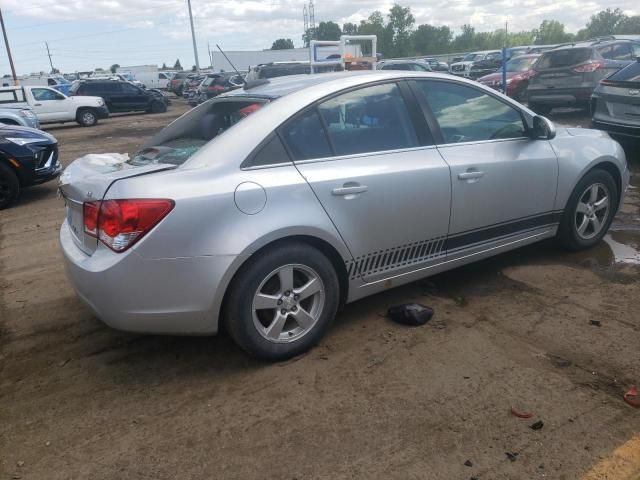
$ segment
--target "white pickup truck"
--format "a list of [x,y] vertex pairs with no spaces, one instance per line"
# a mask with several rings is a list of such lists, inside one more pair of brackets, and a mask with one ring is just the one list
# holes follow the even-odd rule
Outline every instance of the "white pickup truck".
[[51,123],[62,123],[74,121],[83,126],[94,126],[100,119],[109,117],[109,112],[102,97],[80,96],[69,97],[50,87],[38,86],[13,86],[13,87],[0,87],[0,106],[14,106],[26,103],[31,107],[37,116],[40,124]]

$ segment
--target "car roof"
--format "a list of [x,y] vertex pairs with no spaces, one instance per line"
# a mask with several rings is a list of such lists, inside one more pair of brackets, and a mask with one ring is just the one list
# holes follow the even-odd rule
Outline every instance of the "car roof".
[[339,83],[346,80],[351,84],[360,85],[371,81],[401,79],[409,76],[443,78],[450,78],[450,75],[426,72],[416,72],[392,70],[366,70],[364,71],[340,72],[332,72],[313,74],[302,74],[272,78],[267,82],[258,81],[256,86],[252,87],[249,81],[249,88],[238,89],[218,96],[217,98],[240,96],[259,97],[275,99],[313,86],[333,82]]

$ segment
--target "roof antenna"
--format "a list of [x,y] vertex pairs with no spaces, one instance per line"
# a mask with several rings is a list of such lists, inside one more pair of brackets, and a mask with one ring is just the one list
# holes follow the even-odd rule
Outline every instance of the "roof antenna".
[[268,79],[260,79],[252,81],[247,81],[244,76],[242,76],[235,66],[230,60],[217,43],[216,46],[220,51],[225,58],[242,80],[244,85],[243,88],[245,90],[261,85],[270,83]]
[[243,76],[240,73],[233,63],[230,60],[224,52],[219,46],[217,43],[216,46],[220,51],[225,58],[237,74],[238,75],[240,76],[244,84],[246,85],[247,83]]

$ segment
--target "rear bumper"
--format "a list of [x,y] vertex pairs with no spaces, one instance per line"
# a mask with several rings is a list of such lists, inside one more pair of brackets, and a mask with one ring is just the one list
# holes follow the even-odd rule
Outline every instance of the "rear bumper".
[[635,138],[640,138],[640,125],[635,126],[603,121],[599,120],[594,117],[592,120],[592,128],[605,131],[615,136],[616,135]]
[[60,242],[67,276],[78,295],[104,323],[115,329],[133,332],[159,334],[202,335],[216,334],[218,327],[219,305],[214,303],[214,298],[222,298],[218,288],[236,256],[214,256],[183,258],[155,259],[142,258],[134,249],[118,254],[100,245],[92,255],[88,256],[76,246],[66,219],[60,230]]
[[559,89],[535,88],[530,85],[527,91],[528,101],[532,103],[557,106],[564,106],[585,105],[589,103],[591,95],[593,91],[593,87],[586,87]]

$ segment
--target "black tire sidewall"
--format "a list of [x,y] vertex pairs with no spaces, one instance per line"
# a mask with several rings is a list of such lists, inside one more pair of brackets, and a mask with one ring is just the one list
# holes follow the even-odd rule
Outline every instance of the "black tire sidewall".
[[[237,344],[251,355],[261,359],[271,361],[284,360],[305,352],[320,340],[332,323],[338,308],[340,294],[338,277],[330,260],[317,249],[301,242],[287,242],[263,251],[243,265],[231,285],[225,307],[224,321],[228,331]],[[300,264],[312,268],[320,277],[324,285],[325,301],[321,315],[314,327],[297,341],[290,343],[277,343],[266,340],[256,329],[253,322],[252,309],[253,297],[261,282],[274,270],[288,264]]]
[[[558,239],[565,248],[576,251],[589,248],[600,242],[607,232],[616,213],[620,194],[618,191],[616,184],[611,174],[604,170],[596,168],[587,173],[576,185],[567,203],[558,232]],[[609,191],[610,201],[608,216],[604,226],[599,234],[592,238],[587,240],[582,238],[578,235],[574,220],[577,206],[580,197],[590,185],[595,185],[593,184],[600,183],[605,185]]]
[[9,166],[4,163],[0,163],[0,176],[8,180],[10,192],[9,194],[9,198],[4,201],[0,200],[0,209],[3,209],[9,206],[17,199],[19,192],[20,188],[20,184],[19,180],[17,176]]
[[158,101],[154,101],[151,105],[150,110],[152,113],[162,113],[166,112],[166,107],[163,102]]

